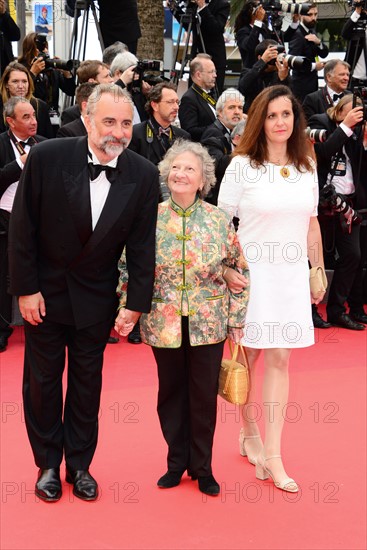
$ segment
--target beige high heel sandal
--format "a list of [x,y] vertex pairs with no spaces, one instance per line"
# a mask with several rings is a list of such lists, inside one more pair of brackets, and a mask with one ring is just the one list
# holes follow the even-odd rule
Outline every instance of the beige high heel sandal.
[[266,458],[259,456],[256,462],[256,478],[262,480],[267,480],[270,476],[276,487],[284,491],[295,493],[298,492],[299,489],[296,482],[291,478],[287,477],[280,481],[276,481],[270,469],[264,464],[269,460],[275,458],[281,458],[281,455],[274,455]]
[[246,449],[246,440],[253,439],[257,439],[261,437],[260,434],[246,436],[244,432],[244,428],[241,428],[239,438],[239,451],[241,455],[245,457],[247,456],[248,460],[252,465],[256,465],[256,458],[249,457],[247,452]]

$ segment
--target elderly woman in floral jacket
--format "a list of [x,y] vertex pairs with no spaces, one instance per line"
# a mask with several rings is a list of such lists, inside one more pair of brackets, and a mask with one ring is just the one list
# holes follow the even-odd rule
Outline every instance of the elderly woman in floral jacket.
[[[209,495],[219,495],[219,486],[212,474],[211,464],[213,439],[216,421],[216,401],[219,373],[224,344],[227,334],[236,342],[240,340],[248,301],[248,268],[229,217],[220,209],[201,200],[215,183],[214,162],[204,147],[197,143],[177,140],[159,165],[162,179],[166,181],[171,192],[171,198],[159,206],[156,236],[156,269],[151,312],[140,317],[142,341],[151,345],[157,363],[159,380],[158,413],[164,437],[168,445],[168,472],[158,480],[158,487],[169,488],[178,485],[186,469],[192,479],[198,479],[199,489]],[[121,310],[116,320],[115,329],[124,336],[132,327],[125,326],[123,312],[128,281],[124,262],[120,262],[120,279],[118,289]],[[227,269],[235,269],[246,285],[237,295],[229,290],[223,276]]]

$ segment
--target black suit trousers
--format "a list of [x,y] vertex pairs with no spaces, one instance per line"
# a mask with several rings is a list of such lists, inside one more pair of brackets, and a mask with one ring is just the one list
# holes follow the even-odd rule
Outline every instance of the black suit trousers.
[[[112,319],[78,330],[73,326],[49,322],[46,315],[42,323],[35,327],[25,321],[25,349],[23,390],[24,408],[27,431],[37,466],[43,469],[59,467],[65,451],[66,462],[73,470],[88,469],[96,448],[98,432],[98,417],[102,379],[103,353],[109,336]],[[66,399],[63,407],[63,396],[62,379],[65,366],[66,350],[68,367]]]
[[353,225],[351,234],[343,232],[339,219],[339,216],[335,216],[329,223],[333,224],[335,242],[335,246],[338,256],[334,269],[334,274],[330,288],[326,310],[328,319],[331,321],[346,311],[345,305],[350,295],[361,260],[360,235],[360,225]]
[[168,446],[168,454],[167,461],[169,470],[182,473],[186,470],[200,476],[206,476],[212,473],[211,465],[213,440],[216,422],[218,381],[224,342],[200,346],[191,346],[189,340],[188,322],[187,317],[182,317],[182,343],[180,348],[152,348],[158,367],[159,388],[157,408],[162,431]]
[[12,306],[12,297],[8,292],[9,280],[8,257],[8,232],[10,216],[10,213],[4,210],[0,209],[0,335],[9,336],[9,325],[11,324]]

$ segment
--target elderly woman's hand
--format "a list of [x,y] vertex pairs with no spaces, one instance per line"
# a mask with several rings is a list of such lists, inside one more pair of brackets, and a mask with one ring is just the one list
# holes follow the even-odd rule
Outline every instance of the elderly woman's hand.
[[138,320],[140,316],[140,312],[133,311],[123,308],[121,308],[118,313],[115,323],[114,328],[117,333],[122,336],[127,336],[132,330],[134,326]]
[[239,344],[241,343],[241,339],[243,336],[243,330],[242,328],[228,327],[228,336],[235,344]]
[[245,276],[233,269],[228,267],[224,267],[223,272],[223,277],[226,282],[228,287],[230,291],[234,293],[238,293],[242,292],[247,285],[248,281]]

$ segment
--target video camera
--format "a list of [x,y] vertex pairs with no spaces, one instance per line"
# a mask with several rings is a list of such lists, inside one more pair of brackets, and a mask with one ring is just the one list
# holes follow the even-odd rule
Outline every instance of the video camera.
[[46,70],[51,69],[58,69],[67,71],[71,71],[79,65],[79,62],[75,60],[69,60],[67,61],[55,58],[51,58],[45,51],[47,48],[47,36],[42,34],[37,34],[35,39],[35,43],[39,52],[38,56],[33,59],[35,60],[38,58],[42,57],[45,63]]
[[129,87],[129,91],[135,91],[133,92],[141,91],[142,81],[148,82],[149,84],[154,85],[164,80],[163,75],[163,62],[158,60],[139,60],[134,70],[134,71],[137,76],[138,77],[134,79]]

